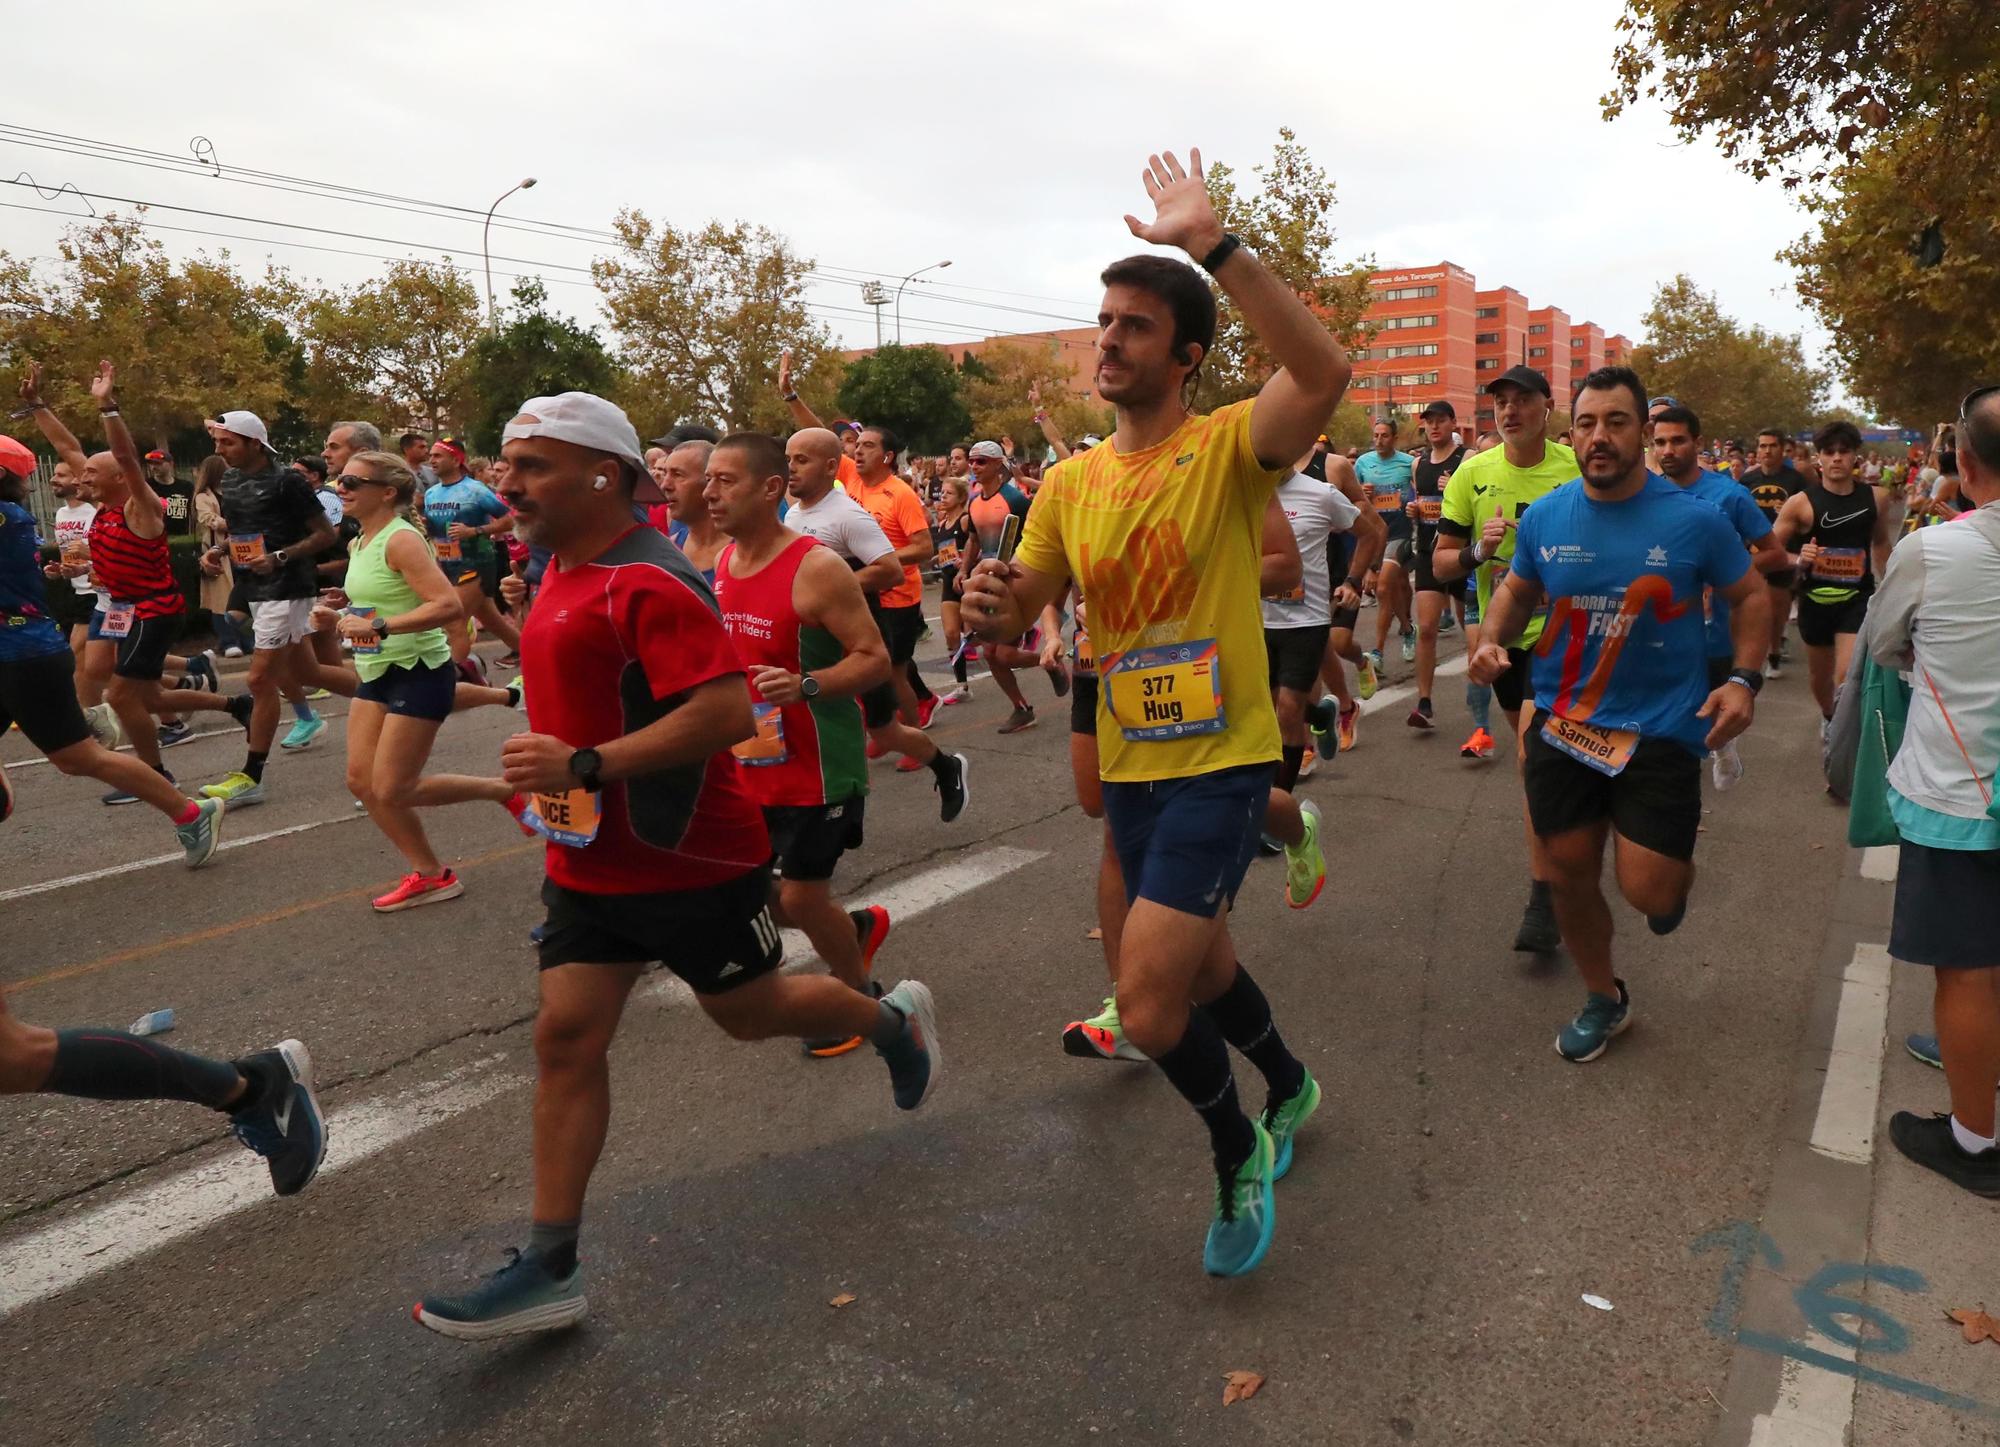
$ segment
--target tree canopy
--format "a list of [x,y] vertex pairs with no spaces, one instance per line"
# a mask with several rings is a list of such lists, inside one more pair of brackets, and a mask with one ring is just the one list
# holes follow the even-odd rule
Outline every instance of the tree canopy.
[[845,416],[890,427],[906,450],[918,452],[937,452],[965,439],[973,424],[960,393],[960,373],[941,349],[927,345],[906,346],[891,343],[850,363],[837,391],[838,407]]
[[1745,326],[1723,313],[1715,298],[1683,274],[1660,286],[1643,320],[1646,340],[1634,348],[1629,362],[1653,395],[1672,395],[1696,411],[1709,437],[1751,438],[1762,427],[1777,426],[1789,432],[1806,428],[1821,409],[1828,376],[1806,362],[1800,336],[1771,333],[1759,326]]
[[625,374],[594,330],[547,311],[547,288],[535,278],[523,278],[514,285],[511,304],[501,315],[499,328],[480,334],[469,355],[465,386],[468,400],[464,428],[482,450],[498,452],[504,427],[526,398],[579,389],[609,397],[622,385]]

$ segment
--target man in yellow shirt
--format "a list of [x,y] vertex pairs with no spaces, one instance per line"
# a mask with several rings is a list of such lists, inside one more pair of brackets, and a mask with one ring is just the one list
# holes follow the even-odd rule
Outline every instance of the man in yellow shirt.
[[[1221,228],[1203,184],[1198,151],[1185,170],[1172,154],[1150,157],[1145,186],[1157,209],[1152,224],[1125,217],[1134,236],[1183,250],[1217,281],[1279,367],[1255,399],[1200,416],[1188,404],[1216,330],[1216,300],[1198,271],[1177,260],[1141,254],[1104,271],[1095,385],[1118,413],[1111,440],[1053,466],[1042,482],[1013,563],[983,558],[964,585],[963,616],[985,638],[1014,638],[1074,581],[1087,597],[1100,678],[1097,736],[1105,815],[1132,905],[1122,936],[1117,997],[1124,1037],[1156,1062],[1209,1128],[1218,1185],[1203,1261],[1211,1275],[1243,1275],[1265,1258],[1274,1228],[1272,1184],[1290,1165],[1294,1135],[1320,1102],[1319,1085],[1282,1044],[1263,993],[1239,963],[1223,916],[1255,851],[1267,808],[1297,810],[1297,803],[1270,790],[1281,745],[1266,678],[1258,579],[1263,516],[1280,480],[1324,427],[1351,374],[1345,352],[1291,290]],[[1265,1076],[1270,1093],[1254,1122],[1239,1105],[1227,1045],[1234,1044]]]

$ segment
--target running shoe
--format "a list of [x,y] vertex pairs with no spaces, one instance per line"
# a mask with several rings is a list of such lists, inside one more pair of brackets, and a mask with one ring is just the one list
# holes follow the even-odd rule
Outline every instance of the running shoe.
[[1267,1105],[1262,1117],[1262,1123],[1269,1132],[1274,1143],[1275,1157],[1272,1174],[1274,1182],[1285,1177],[1292,1164],[1294,1138],[1298,1131],[1317,1110],[1321,1102],[1322,1092],[1315,1078],[1307,1071],[1299,1088],[1285,1102]]
[[[1380,649],[1368,650],[1364,653],[1364,659],[1370,671],[1379,677],[1385,666]],[[1365,698],[1373,694],[1371,689],[1370,693],[1361,695]]]
[[241,771],[234,771],[215,783],[203,786],[200,792],[203,797],[222,800],[231,809],[264,802],[266,798],[262,782]]
[[1043,669],[1049,676],[1055,697],[1059,699],[1066,697],[1071,689],[1071,681],[1067,664],[1059,661],[1054,667]]
[[1313,739],[1315,752],[1323,760],[1332,760],[1339,749],[1336,731],[1337,719],[1337,703],[1329,696],[1323,696],[1305,710],[1307,723]]
[[943,1076],[943,1061],[935,1026],[936,1011],[930,990],[919,981],[905,980],[882,998],[904,1018],[904,1029],[892,1045],[876,1047],[889,1069],[894,1100],[900,1110],[917,1110],[934,1093]]
[[1285,847],[1286,871],[1285,895],[1287,904],[1296,911],[1306,908],[1316,900],[1326,881],[1326,865],[1319,843],[1320,813],[1317,804],[1308,800],[1300,805],[1303,836],[1299,844]]
[[1583,1009],[1575,1019],[1562,1029],[1554,1043],[1558,1053],[1574,1063],[1588,1063],[1602,1056],[1611,1039],[1628,1029],[1631,1020],[1629,994],[1623,981],[1617,980],[1617,996],[1589,993]]
[[1937,1173],[1977,1195],[1988,1198],[2000,1198],[2000,1147],[1991,1147],[1975,1153],[1965,1150],[1957,1140],[1950,1115],[1940,1114],[1924,1118],[1910,1112],[1896,1112],[1889,1121],[1889,1134],[1896,1147],[1910,1160]]
[[86,721],[94,738],[103,748],[115,750],[122,746],[126,739],[123,727],[109,704],[100,702],[85,711]]
[[516,793],[503,802],[503,806],[524,835],[532,837],[538,832],[526,822],[524,815],[531,803],[530,797],[524,794]]
[[100,799],[101,804],[114,807],[140,803],[139,796],[127,790],[121,789],[114,789],[102,795]]
[[1441,616],[1439,626],[1441,633],[1450,632],[1457,626],[1455,616],[1450,609],[1446,608]]
[[1275,1153],[1272,1137],[1261,1122],[1253,1121],[1254,1146],[1249,1158],[1228,1174],[1218,1171],[1214,1211],[1204,1247],[1204,1269],[1211,1275],[1229,1277],[1245,1275],[1260,1265],[1269,1250],[1276,1222],[1273,1192]]
[[1400,648],[1401,658],[1404,663],[1412,663],[1416,660],[1417,646],[1417,639],[1414,631],[1406,631],[1401,634]]
[[194,730],[185,720],[176,720],[171,722],[162,722],[157,728],[157,741],[161,748],[170,748],[186,743],[194,737]]
[[1734,787],[1743,778],[1744,766],[1736,741],[1732,739],[1710,755],[1712,778],[1717,791],[1726,791]]
[[1767,680],[1777,679],[1783,676],[1782,660],[1778,654],[1768,655],[1765,672]]
[[1344,752],[1352,750],[1356,744],[1357,738],[1359,707],[1358,702],[1354,707],[1340,712],[1338,718],[1339,751]]
[[239,659],[245,656],[244,651],[241,647],[232,645],[223,650],[222,657],[229,659]]
[[225,710],[236,724],[247,731],[250,726],[251,718],[255,704],[255,698],[247,692],[242,694],[231,696],[225,700]]
[[1942,1062],[1938,1039],[1935,1035],[1912,1034],[1906,1037],[1905,1043],[1907,1052],[1918,1061],[1937,1069],[1942,1069]]
[[326,719],[316,717],[296,720],[280,743],[280,747],[286,750],[295,751],[306,749],[326,732],[329,726]]
[[464,894],[462,883],[448,866],[440,875],[429,876],[413,871],[406,875],[394,890],[372,900],[375,912],[391,913],[457,898]]
[[521,664],[521,655],[517,652],[508,652],[495,661],[497,666],[503,668],[519,668]]
[[213,649],[205,649],[188,659],[188,670],[180,686],[195,688],[205,691],[219,694],[221,690],[219,675],[216,665],[216,655]]
[[222,801],[214,799],[195,800],[199,813],[196,819],[184,825],[176,826],[176,835],[184,850],[186,866],[191,869],[200,867],[211,859],[219,844],[222,817],[226,807]]
[[865,749],[866,758],[872,761],[882,758],[889,750],[871,734],[867,738]]
[[305,700],[309,702],[321,701],[331,697],[330,691],[322,687],[318,687],[308,691],[304,696]]
[[1035,726],[1037,721],[1033,707],[1024,705],[1014,709],[996,732],[1002,735],[1010,735],[1024,731]]
[[580,1262],[562,1276],[551,1272],[534,1246],[524,1250],[508,1248],[508,1262],[465,1294],[453,1297],[426,1297],[412,1308],[413,1320],[435,1332],[462,1341],[484,1341],[507,1336],[562,1329],[576,1325],[587,1315],[588,1303],[581,1286]]
[[1362,661],[1357,669],[1357,680],[1356,693],[1359,700],[1365,701],[1373,697],[1378,687],[1379,680],[1377,674],[1378,662],[1372,661],[1375,655],[1364,653]]
[[1297,777],[1297,782],[1302,783],[1310,779],[1316,771],[1319,763],[1319,759],[1316,749],[1308,749],[1303,752]]
[[1420,700],[1410,713],[1406,720],[1407,726],[1426,732],[1434,730],[1434,720],[1432,708],[1428,700]]
[[[881,905],[871,905],[850,912],[850,918],[854,921],[862,952],[864,971],[872,971],[874,959],[893,929],[893,922],[889,911]],[[878,986],[875,992],[879,998],[881,992]]]
[[911,755],[904,755],[895,766],[895,771],[901,773],[912,773],[917,772],[927,767],[925,763]]
[[952,706],[969,700],[971,696],[970,684],[955,684],[952,688],[938,696],[940,707]]
[[947,756],[953,765],[941,775],[934,774],[934,787],[940,798],[940,818],[943,823],[953,823],[963,812],[969,802],[969,758],[961,753]]
[[1461,747],[1460,753],[1462,758],[1477,760],[1489,760],[1494,757],[1496,743],[1493,737],[1483,726],[1478,726]]
[[231,1129],[241,1143],[267,1160],[274,1191],[282,1197],[298,1193],[314,1178],[327,1150],[327,1133],[324,1117],[315,1094],[311,1057],[304,1044],[291,1038],[233,1062],[249,1082],[254,1099],[246,1092],[245,1104],[231,1114]]
[[1124,1036],[1120,1022],[1115,996],[1106,996],[1103,1002],[1103,1008],[1097,1016],[1070,1022],[1062,1033],[1062,1048],[1067,1055],[1080,1058],[1147,1062],[1148,1057]]
[[939,696],[933,694],[918,702],[917,709],[918,722],[916,726],[920,729],[927,729],[930,725],[933,717],[940,704]]
[[1551,904],[1532,896],[1525,909],[1513,947],[1515,951],[1539,954],[1552,954],[1559,948],[1561,943],[1560,933]]

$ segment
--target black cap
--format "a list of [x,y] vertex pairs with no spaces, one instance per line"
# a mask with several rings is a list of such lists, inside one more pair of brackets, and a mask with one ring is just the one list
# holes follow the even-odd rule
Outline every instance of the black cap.
[[672,449],[690,441],[706,441],[712,443],[720,441],[721,434],[714,429],[698,423],[680,423],[661,436],[650,439],[652,445]]
[[1485,384],[1483,390],[1490,395],[1503,385],[1513,385],[1528,390],[1538,391],[1546,398],[1552,399],[1552,390],[1546,376],[1540,371],[1525,365],[1520,365],[1512,368]]
[[1455,406],[1447,400],[1439,399],[1428,404],[1419,414],[1420,419],[1427,419],[1438,416],[1456,420]]

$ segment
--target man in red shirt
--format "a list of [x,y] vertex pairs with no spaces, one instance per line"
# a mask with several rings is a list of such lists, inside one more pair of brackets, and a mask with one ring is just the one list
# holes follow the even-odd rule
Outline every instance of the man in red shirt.
[[630,990],[647,964],[662,961],[689,986],[706,1014],[735,1039],[865,1037],[886,1059],[897,1106],[915,1110],[942,1076],[930,992],[909,980],[878,1001],[829,976],[783,973],[778,929],[768,910],[771,846],[759,808],[744,787],[731,748],[755,733],[746,677],[708,589],[683,553],[633,515],[633,491],[645,471],[638,435],[617,406],[585,392],[530,399],[504,431],[508,475],[502,493],[525,540],[553,555],[521,642],[530,728],[502,746],[504,778],[536,801],[523,818],[547,837],[534,1119],[534,1208],[528,1248],[462,1296],[425,1298],[413,1311],[419,1323],[455,1339],[476,1340],[574,1325],[587,1311],[575,1250],[583,1198],[609,1123],[608,1049]]

